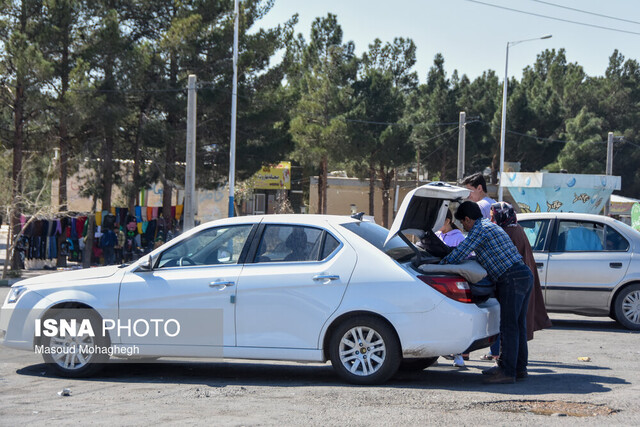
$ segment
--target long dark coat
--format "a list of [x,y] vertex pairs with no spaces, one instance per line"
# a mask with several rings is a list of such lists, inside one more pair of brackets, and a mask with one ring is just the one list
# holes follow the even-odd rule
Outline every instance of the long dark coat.
[[523,228],[519,224],[515,224],[504,227],[505,232],[507,233],[522,256],[525,264],[531,269],[534,279],[534,284],[529,301],[527,315],[527,339],[532,340],[534,336],[534,331],[541,330],[552,326],[545,307],[538,273],[531,247]]

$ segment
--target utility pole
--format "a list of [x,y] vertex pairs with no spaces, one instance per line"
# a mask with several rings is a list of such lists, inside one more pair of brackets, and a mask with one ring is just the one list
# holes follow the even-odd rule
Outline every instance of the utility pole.
[[[608,135],[607,147],[606,168],[606,175],[611,176],[613,173],[612,168],[613,170],[613,146],[614,136],[613,132],[609,132]],[[609,214],[610,198],[609,196],[605,205],[604,210],[604,214],[607,215]]]
[[235,168],[236,146],[236,128],[237,106],[237,85],[238,73],[237,69],[238,55],[239,21],[239,0],[234,0],[234,14],[235,18],[234,29],[233,54],[233,82],[232,99],[231,122],[230,154],[229,177],[229,198],[228,217],[234,217],[234,202],[235,180]]
[[608,135],[607,149],[606,170],[606,175],[612,175],[613,171],[612,172],[613,166],[613,146],[614,136],[613,132],[609,132]]
[[195,209],[194,197],[195,191],[195,162],[196,140],[196,103],[197,99],[196,84],[196,75],[189,75],[188,80],[188,94],[187,117],[186,152],[185,191],[184,208],[183,231],[186,231],[194,227]]
[[466,114],[464,111],[459,113],[459,129],[458,152],[457,175],[457,181],[459,182],[463,179],[465,171],[465,149],[466,129],[465,124],[466,118]]

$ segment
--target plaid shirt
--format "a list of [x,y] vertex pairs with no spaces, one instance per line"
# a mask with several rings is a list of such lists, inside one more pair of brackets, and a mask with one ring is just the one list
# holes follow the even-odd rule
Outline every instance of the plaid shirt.
[[512,241],[503,229],[499,226],[490,222],[488,219],[478,219],[475,223],[468,235],[449,255],[442,259],[441,264],[457,264],[466,258],[471,252],[475,251],[476,255],[476,259],[487,271],[490,278],[495,281],[507,270],[514,264],[523,260]]

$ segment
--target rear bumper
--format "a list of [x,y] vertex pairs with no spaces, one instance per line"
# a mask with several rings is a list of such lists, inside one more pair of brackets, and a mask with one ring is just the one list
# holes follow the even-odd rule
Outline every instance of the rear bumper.
[[435,309],[428,312],[416,313],[389,314],[385,315],[397,330],[404,358],[420,358],[461,353],[490,346],[499,333],[500,309],[497,300],[492,298],[481,304],[464,304],[445,298]]
[[466,354],[471,352],[472,351],[480,349],[489,347],[498,339],[499,335],[500,334],[497,334],[492,336],[484,338],[479,339],[473,342],[470,347],[469,347],[462,353]]

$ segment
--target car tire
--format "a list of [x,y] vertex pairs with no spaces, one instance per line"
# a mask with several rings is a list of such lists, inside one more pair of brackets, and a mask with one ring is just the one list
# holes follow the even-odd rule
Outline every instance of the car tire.
[[412,372],[421,371],[433,365],[437,361],[438,357],[431,357],[427,358],[404,358],[400,365],[399,370],[405,372]]
[[330,342],[330,357],[332,364],[338,375],[351,384],[366,385],[383,383],[393,376],[398,370],[401,360],[401,353],[399,341],[395,332],[389,324],[378,318],[367,316],[357,316],[348,319],[341,323],[333,333]]
[[[74,378],[91,376],[100,370],[109,359],[109,354],[102,350],[110,347],[109,337],[102,335],[101,318],[95,311],[87,309],[63,309],[49,314],[48,319],[56,319],[58,326],[63,319],[69,321],[75,319],[78,325],[88,318],[95,335],[85,334],[76,337],[68,336],[61,336],[59,331],[56,336],[51,337],[43,336],[40,340],[43,350],[43,358],[48,367],[52,369],[59,376]],[[70,352],[71,347],[76,349]]]
[[627,329],[634,330],[640,330],[640,284],[635,284],[623,288],[617,295],[614,303],[616,320]]

